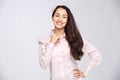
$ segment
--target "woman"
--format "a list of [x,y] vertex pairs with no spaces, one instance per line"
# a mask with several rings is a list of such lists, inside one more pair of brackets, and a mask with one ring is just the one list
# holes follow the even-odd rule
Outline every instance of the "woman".
[[[54,29],[52,30],[50,35],[46,37],[42,38],[39,39],[40,49],[41,53],[40,54],[40,63],[41,67],[45,69],[49,67],[50,69],[50,80],[76,80],[81,79],[87,76],[90,70],[95,66],[100,63],[101,59],[101,56],[97,49],[91,44],[86,41],[86,40],[82,38],[80,33],[78,29],[77,28],[74,18],[69,8],[64,5],[58,5],[53,12],[52,16],[52,20],[54,25]],[[80,70],[77,66],[77,62],[75,61],[79,60],[79,62],[84,54],[84,53],[88,54],[90,58],[90,63],[87,67],[85,71]]]

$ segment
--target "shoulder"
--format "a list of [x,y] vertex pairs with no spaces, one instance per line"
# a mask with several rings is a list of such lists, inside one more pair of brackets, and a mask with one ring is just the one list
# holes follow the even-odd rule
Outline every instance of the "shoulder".
[[83,39],[83,43],[85,46],[88,42],[84,37]]
[[48,43],[50,39],[50,35],[45,36],[41,37],[38,39],[38,43],[43,43],[41,44]]

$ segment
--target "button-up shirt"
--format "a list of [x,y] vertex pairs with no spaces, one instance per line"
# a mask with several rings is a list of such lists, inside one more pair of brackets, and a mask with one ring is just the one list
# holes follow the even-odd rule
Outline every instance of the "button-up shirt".
[[[45,69],[48,68],[50,68],[50,80],[79,80],[75,78],[73,74],[73,70],[79,67],[78,66],[77,62],[73,57],[70,52],[70,48],[68,43],[65,37],[65,33],[56,43],[51,43],[50,41],[51,35],[47,36],[48,37],[41,38],[39,39],[40,49],[40,66]],[[101,55],[97,49],[90,43],[88,42],[84,39],[83,38],[83,42],[84,44],[82,50],[86,55],[87,53],[90,58],[89,64],[86,69],[86,70],[82,72],[86,75],[87,75],[92,68],[97,65],[100,64],[101,60]]]

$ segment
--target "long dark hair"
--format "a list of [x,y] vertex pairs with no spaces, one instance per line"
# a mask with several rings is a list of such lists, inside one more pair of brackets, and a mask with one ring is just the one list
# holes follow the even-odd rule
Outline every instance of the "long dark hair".
[[65,9],[68,15],[68,21],[65,27],[66,40],[67,40],[70,47],[70,50],[72,55],[75,60],[80,60],[84,53],[83,53],[82,49],[83,45],[83,41],[80,33],[78,29],[77,30],[77,26],[73,16],[69,8],[64,5],[58,5],[54,10],[52,14],[52,18],[53,17],[55,13],[58,8],[62,8]]

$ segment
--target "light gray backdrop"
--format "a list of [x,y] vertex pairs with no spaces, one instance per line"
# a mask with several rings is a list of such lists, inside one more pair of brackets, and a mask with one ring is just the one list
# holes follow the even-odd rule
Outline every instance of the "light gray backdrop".
[[[53,27],[53,25],[51,19],[51,15],[54,8],[59,4],[64,4],[68,6],[71,10],[73,14],[83,37],[85,37],[88,41],[92,43],[98,48],[101,53],[103,58],[102,63],[91,71],[87,78],[83,79],[86,80],[120,80],[120,61],[120,41],[119,31],[120,27],[120,0],[0,0],[0,80],[49,80],[49,70],[44,70],[40,68],[38,60],[38,56],[39,52],[38,47],[38,40],[40,36],[43,36],[49,34],[49,33]],[[81,69],[85,67],[86,63],[86,59],[83,58],[83,61],[80,62],[80,65]]]

